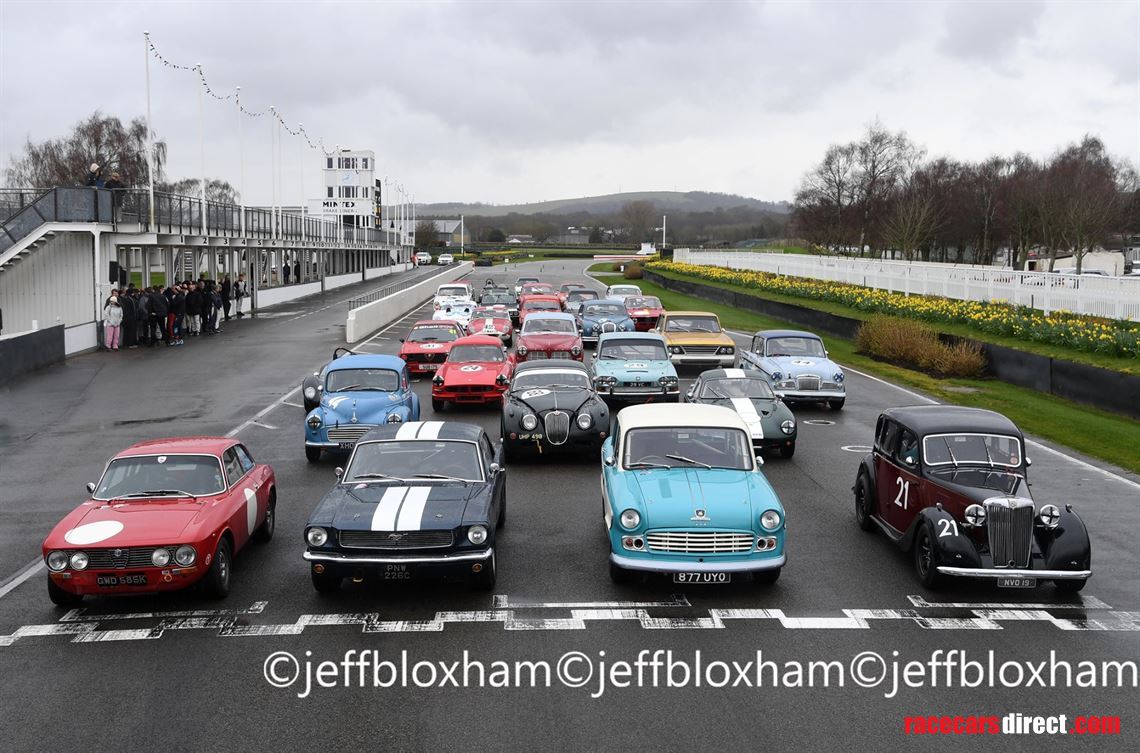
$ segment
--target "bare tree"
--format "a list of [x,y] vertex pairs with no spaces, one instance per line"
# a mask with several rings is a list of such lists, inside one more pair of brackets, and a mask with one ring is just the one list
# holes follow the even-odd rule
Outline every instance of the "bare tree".
[[629,240],[633,242],[642,242],[650,239],[654,228],[657,215],[656,207],[651,201],[637,200],[625,204],[620,211],[619,220]]
[[[227,181],[219,179],[208,179],[206,189],[206,200],[214,202],[232,204],[240,204],[240,195],[234,187]],[[185,178],[180,180],[169,183],[164,182],[157,185],[156,189],[169,193],[198,198],[201,194],[201,180],[197,178]]]
[[884,223],[883,232],[884,239],[890,247],[899,250],[906,261],[913,261],[918,251],[929,244],[943,223],[942,214],[938,205],[937,192],[928,185],[920,173],[906,180],[906,184],[899,189],[893,201],[893,211]]
[[[91,163],[100,164],[106,177],[116,170],[127,187],[146,185],[148,181],[146,124],[142,118],[135,118],[125,125],[117,118],[96,112],[88,118],[79,122],[67,136],[38,143],[28,140],[21,155],[13,155],[6,170],[6,181],[9,186],[42,188],[82,184]],[[165,142],[155,142],[155,183],[162,182],[167,152]]]
[[419,219],[416,224],[414,232],[415,246],[417,250],[425,250],[433,247],[442,245],[438,238],[439,232],[434,221],[429,219]]
[[819,226],[812,229],[817,241],[836,251],[851,244],[850,232],[850,213],[855,201],[855,174],[856,146],[852,144],[830,146],[821,163],[808,172],[796,196],[795,206],[802,211],[812,211],[820,216]]
[[1038,187],[1043,175],[1043,169],[1027,155],[1020,153],[1013,156],[1008,163],[1008,168],[1002,189],[1004,204],[1008,209],[1007,215],[1009,243],[1015,254],[1013,265],[1016,270],[1024,270],[1030,249],[1038,241],[1040,225],[1037,220],[1037,205]]
[[888,200],[903,174],[921,159],[922,151],[911,142],[904,132],[892,133],[877,121],[870,125],[864,138],[855,144],[855,164],[856,168],[855,197],[861,211],[858,238],[860,256],[869,245],[873,252],[878,240],[876,234],[880,215],[884,214]]

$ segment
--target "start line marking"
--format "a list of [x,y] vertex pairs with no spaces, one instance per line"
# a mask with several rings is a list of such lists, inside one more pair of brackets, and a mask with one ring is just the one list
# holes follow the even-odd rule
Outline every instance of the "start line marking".
[[[365,634],[386,633],[441,632],[448,623],[500,623],[505,631],[580,630],[597,621],[631,621],[648,630],[724,629],[731,621],[768,621],[790,630],[868,630],[875,621],[907,622],[926,630],[1003,630],[1002,622],[1045,622],[1065,632],[1095,631],[1140,632],[1140,612],[1106,611],[1099,616],[1059,617],[1050,612],[1077,609],[1111,609],[1098,599],[1089,598],[1079,605],[972,603],[931,603],[919,596],[907,597],[917,609],[844,609],[839,617],[793,617],[778,609],[709,609],[706,616],[657,616],[649,611],[693,607],[683,594],[662,602],[561,602],[511,603],[506,595],[496,595],[491,610],[441,611],[428,620],[387,620],[381,613],[303,614],[290,624],[248,625],[248,616],[262,614],[268,602],[258,601],[243,609],[205,610],[89,615],[82,609],[71,610],[55,624],[28,625],[0,638],[0,647],[7,647],[22,639],[47,636],[70,635],[72,644],[160,639],[170,630],[215,630],[218,637],[297,636],[310,627],[356,626]],[[153,627],[100,629],[101,623],[141,619],[158,620]],[[938,617],[923,614],[919,609],[960,610],[967,614],[956,617]],[[568,611],[570,616],[521,615],[517,613],[550,610]]]

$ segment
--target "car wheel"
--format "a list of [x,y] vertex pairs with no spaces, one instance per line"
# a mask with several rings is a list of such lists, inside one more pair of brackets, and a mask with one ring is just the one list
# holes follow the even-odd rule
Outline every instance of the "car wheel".
[[609,572],[611,580],[614,584],[625,584],[633,582],[638,574],[635,572],[617,565],[611,560],[609,563]]
[[314,571],[311,571],[311,577],[312,583],[316,591],[322,594],[331,594],[339,591],[342,583],[342,577],[328,572],[318,574]]
[[795,452],[795,442],[793,444],[781,447],[780,450],[780,454],[782,458],[790,458],[794,456]]
[[752,574],[753,581],[758,585],[762,585],[767,586],[775,584],[778,580],[783,568],[775,568],[773,569],[754,571]]
[[79,605],[83,599],[83,595],[73,593],[58,586],[49,576],[48,581],[48,592],[50,600],[57,606],[68,607],[74,607]]
[[1087,583],[1088,579],[1081,579],[1079,580],[1055,580],[1054,585],[1059,592],[1066,593],[1076,593],[1081,591]]
[[264,521],[255,531],[252,538],[259,543],[267,543],[272,539],[275,528],[275,516],[276,494],[275,490],[271,491]]
[[209,569],[203,581],[206,593],[211,598],[220,600],[226,597],[230,590],[230,583],[232,563],[231,558],[231,548],[228,538],[222,537],[217,546]]
[[837,411],[842,410],[845,404],[845,398],[841,399],[835,400],[829,400],[828,403],[829,406],[832,410]]
[[492,549],[492,555],[480,572],[473,576],[473,584],[476,589],[485,591],[489,591],[494,589],[497,580],[496,563],[496,559],[494,551]]
[[870,501],[871,495],[870,483],[865,473],[860,473],[858,477],[854,492],[855,496],[855,510],[856,522],[861,530],[870,532],[874,530],[875,525],[871,515]]
[[930,589],[937,589],[942,579],[937,571],[937,558],[934,540],[929,524],[923,524],[918,531],[913,548],[915,567],[916,573],[921,584]]
[[317,447],[306,446],[305,451],[306,459],[311,463],[315,463],[320,460],[322,451],[321,448]]
[[433,411],[438,412],[443,412],[445,409],[446,401],[440,400],[433,397],[432,400],[432,405]]

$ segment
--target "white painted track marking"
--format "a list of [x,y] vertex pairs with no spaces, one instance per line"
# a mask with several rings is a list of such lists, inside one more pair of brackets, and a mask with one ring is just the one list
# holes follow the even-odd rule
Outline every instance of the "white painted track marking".
[[28,564],[13,576],[2,586],[0,586],[0,598],[2,598],[26,581],[37,574],[46,567],[42,559],[36,558]]

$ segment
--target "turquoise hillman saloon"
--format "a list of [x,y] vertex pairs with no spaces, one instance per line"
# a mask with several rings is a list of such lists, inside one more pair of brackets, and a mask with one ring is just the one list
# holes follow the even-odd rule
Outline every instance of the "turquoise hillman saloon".
[[664,338],[655,333],[615,332],[600,335],[591,367],[595,389],[606,399],[629,402],[678,401],[680,393],[678,375],[666,349]]
[[784,508],[760,468],[762,461],[754,454],[747,424],[737,413],[719,406],[684,404],[673,406],[633,406],[618,413],[613,435],[602,444],[603,515],[611,550],[609,561],[611,578],[620,584],[644,572],[671,573],[676,583],[726,583],[734,573],[751,573],[757,583],[775,583],[786,560]]
[[320,395],[319,405],[308,413],[305,420],[305,455],[310,462],[319,461],[322,451],[349,453],[362,436],[377,426],[419,420],[420,408],[418,397],[410,386],[406,363],[394,355],[349,354],[334,358],[320,373],[323,381],[316,389]]

